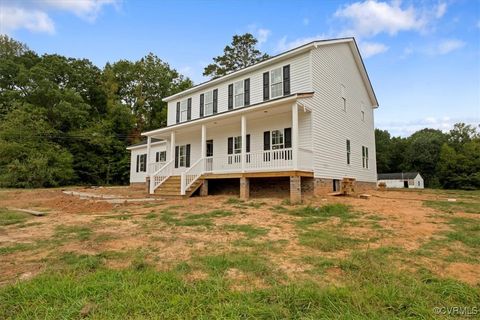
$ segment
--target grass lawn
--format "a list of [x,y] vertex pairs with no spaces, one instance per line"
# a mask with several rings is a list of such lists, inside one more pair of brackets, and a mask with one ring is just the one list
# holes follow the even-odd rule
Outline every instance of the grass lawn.
[[[444,208],[433,203],[438,192],[426,193],[432,197],[424,201],[397,201],[393,207],[390,200],[377,197],[367,200],[349,198],[309,199],[307,204],[294,206],[277,199],[245,202],[235,198],[213,197],[170,201],[154,206],[147,204],[105,208],[91,209],[89,213],[79,206],[78,211],[67,214],[52,206],[49,216],[33,217],[0,209],[0,319],[263,319],[448,319],[447,315],[435,313],[435,307],[480,307],[480,229],[480,215],[466,211],[464,206]],[[468,198],[468,209],[478,205],[475,199]],[[0,200],[0,207],[11,205]]]

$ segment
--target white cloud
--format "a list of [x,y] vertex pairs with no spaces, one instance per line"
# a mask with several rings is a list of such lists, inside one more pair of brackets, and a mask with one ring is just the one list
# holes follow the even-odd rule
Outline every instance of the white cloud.
[[310,24],[310,19],[306,17],[305,18],[304,17],[302,21],[303,25],[305,25],[306,26]]
[[368,58],[381,53],[386,52],[389,48],[389,47],[385,45],[380,43],[370,42],[365,42],[361,41],[359,45],[361,53],[364,58]]
[[434,48],[428,53],[435,54],[441,54],[439,55],[447,54],[451,52],[459,49],[465,46],[465,42],[462,41],[457,39],[448,39],[442,41]]
[[438,19],[442,18],[445,14],[447,9],[447,4],[443,2],[444,3],[439,3],[439,4],[436,9],[435,17]]
[[32,32],[44,32],[52,34],[55,30],[54,24],[53,22],[46,13],[38,10],[27,10],[22,8],[8,7],[4,7],[0,6],[0,34],[8,34],[17,29],[24,28]]
[[401,31],[417,30],[421,30],[425,27],[426,22],[416,10],[413,6],[406,8],[401,8],[401,1],[394,1],[390,3],[373,1],[374,0],[367,0],[362,2],[356,2],[345,6],[337,10],[334,15],[335,17],[347,20],[350,25],[342,33],[346,35],[354,35],[360,37],[371,37],[381,33],[386,33],[390,35],[394,35]]
[[258,40],[258,44],[260,45],[266,42],[268,39],[271,33],[271,31],[267,29],[259,28],[256,33],[257,35]]
[[45,32],[51,34],[55,32],[55,24],[48,14],[52,11],[62,11],[71,13],[90,22],[94,22],[104,5],[112,5],[117,6],[120,0],[26,0],[17,2],[3,1],[0,2],[0,33],[11,33],[19,29],[25,29],[34,32]]

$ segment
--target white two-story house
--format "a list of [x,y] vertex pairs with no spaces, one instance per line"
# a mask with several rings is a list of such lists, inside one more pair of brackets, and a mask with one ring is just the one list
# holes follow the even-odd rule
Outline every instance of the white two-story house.
[[354,38],[345,38],[312,42],[219,78],[208,81],[163,99],[168,103],[168,123],[166,127],[142,133],[148,140],[142,147],[134,146],[135,154],[131,159],[132,183],[146,180],[151,194],[188,196],[197,191],[202,195],[209,194],[209,185],[221,179],[236,182],[241,198],[249,198],[251,184],[259,181],[272,188],[289,189],[292,203],[301,200],[302,192],[312,192],[316,193],[338,191],[340,180],[346,177],[356,179],[356,188],[375,187],[377,181],[375,151],[374,122],[374,109],[378,107],[378,102]]

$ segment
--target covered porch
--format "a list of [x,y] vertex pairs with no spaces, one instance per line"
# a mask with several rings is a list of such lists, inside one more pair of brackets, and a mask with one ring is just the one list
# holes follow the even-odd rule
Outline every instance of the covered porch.
[[[179,195],[186,195],[192,186],[198,185],[198,180],[206,180],[225,177],[240,179],[241,197],[248,197],[248,192],[242,192],[242,185],[246,184],[250,174],[260,177],[278,176],[299,177],[303,175],[313,176],[313,156],[311,138],[311,110],[296,96],[285,99],[264,103],[259,106],[237,109],[188,122],[145,133],[148,139],[147,146],[148,150],[152,138],[167,140],[167,153],[165,162],[152,162],[156,159],[148,159],[149,190],[151,195],[171,177],[179,177]],[[208,183],[202,183],[202,194],[208,193]]]

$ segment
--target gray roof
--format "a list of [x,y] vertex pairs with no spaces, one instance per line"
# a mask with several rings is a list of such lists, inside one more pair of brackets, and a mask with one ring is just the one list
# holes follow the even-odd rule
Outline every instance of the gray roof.
[[[133,147],[144,145],[148,144],[147,143],[147,139],[144,140],[138,143],[128,146],[128,148]],[[151,141],[152,143],[157,142],[159,142],[163,140],[161,139],[152,138]]]
[[409,179],[413,179],[420,173],[418,172],[404,172],[402,173],[392,173],[378,174],[378,180],[386,180]]

